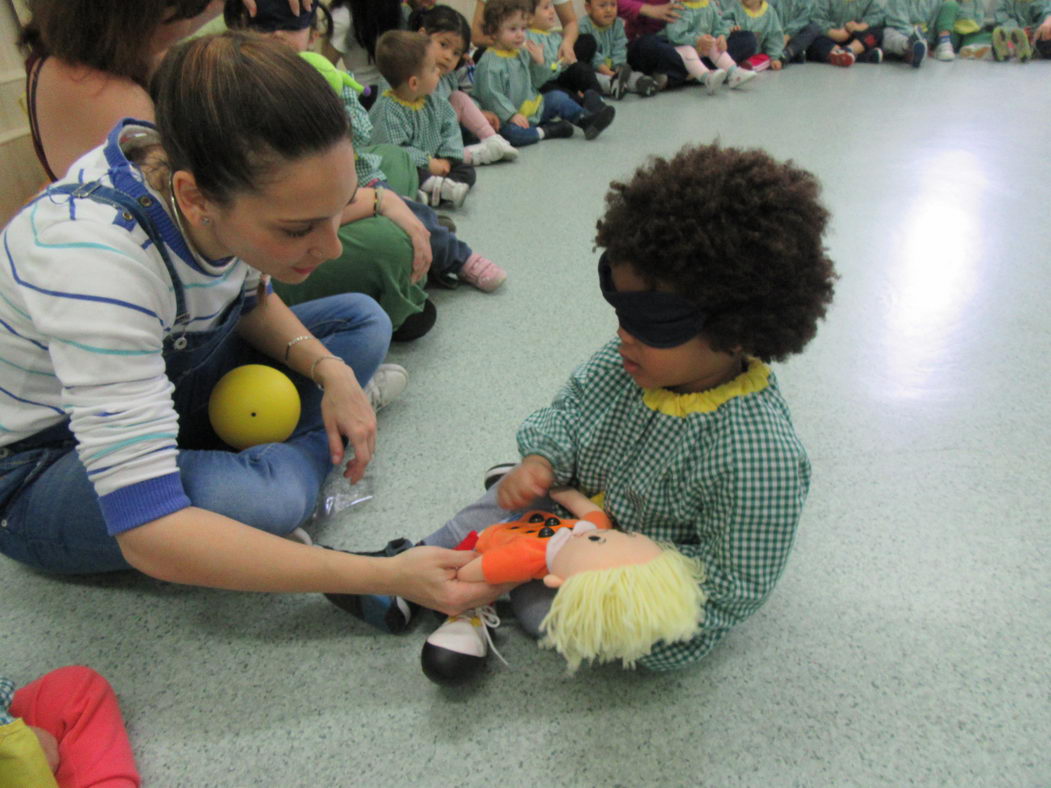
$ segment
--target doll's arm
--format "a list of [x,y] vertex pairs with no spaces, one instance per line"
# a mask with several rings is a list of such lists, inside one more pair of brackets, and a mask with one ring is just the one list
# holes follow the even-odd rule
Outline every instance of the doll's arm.
[[467,582],[484,582],[485,579],[482,567],[482,555],[479,556],[457,570],[457,578]]

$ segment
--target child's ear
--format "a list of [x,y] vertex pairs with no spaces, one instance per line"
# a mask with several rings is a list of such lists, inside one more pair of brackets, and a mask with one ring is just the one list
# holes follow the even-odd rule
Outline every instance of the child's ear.
[[543,579],[544,585],[549,588],[556,589],[560,587],[564,582],[563,578],[552,574],[548,574]]

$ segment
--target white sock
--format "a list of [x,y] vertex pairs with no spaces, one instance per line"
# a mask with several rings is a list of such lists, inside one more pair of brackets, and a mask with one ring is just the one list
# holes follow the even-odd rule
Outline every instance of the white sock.
[[543,129],[539,127],[537,127],[538,137],[539,140],[543,140],[545,137],[545,133]]

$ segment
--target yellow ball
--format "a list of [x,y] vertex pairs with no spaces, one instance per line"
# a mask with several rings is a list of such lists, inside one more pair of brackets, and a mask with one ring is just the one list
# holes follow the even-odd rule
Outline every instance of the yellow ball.
[[212,426],[216,433],[225,443],[238,450],[265,443],[285,441],[293,432],[298,422],[301,410],[299,395],[292,381],[283,373],[269,366],[256,364],[249,364],[235,368],[224,375],[214,387],[209,400],[208,411]]

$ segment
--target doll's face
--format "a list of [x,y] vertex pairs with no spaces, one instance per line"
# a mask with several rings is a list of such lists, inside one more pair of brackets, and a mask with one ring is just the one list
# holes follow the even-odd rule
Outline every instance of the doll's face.
[[582,572],[645,563],[660,556],[661,548],[652,540],[642,534],[603,529],[586,531],[572,536],[556,554],[549,567],[549,573],[563,580]]

